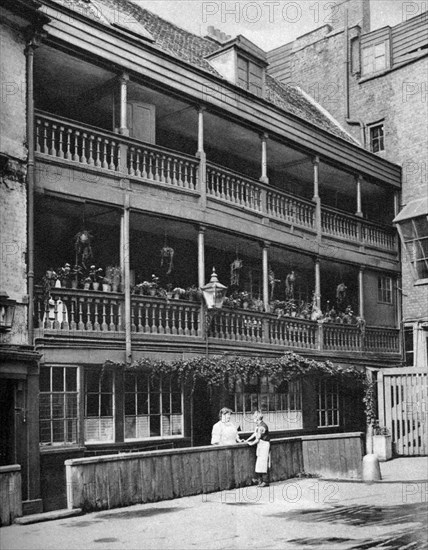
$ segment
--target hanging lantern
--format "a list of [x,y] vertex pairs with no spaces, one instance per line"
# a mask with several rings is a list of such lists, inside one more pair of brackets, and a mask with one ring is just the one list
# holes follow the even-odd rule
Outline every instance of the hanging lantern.
[[221,308],[226,295],[227,287],[220,283],[214,268],[213,269],[209,283],[202,287],[201,288],[206,305],[208,310]]

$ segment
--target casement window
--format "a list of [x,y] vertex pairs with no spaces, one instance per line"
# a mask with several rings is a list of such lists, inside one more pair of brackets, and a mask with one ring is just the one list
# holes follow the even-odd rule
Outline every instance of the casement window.
[[177,380],[172,377],[151,377],[141,372],[135,373],[125,372],[124,386],[125,390],[125,440],[141,439],[153,437],[183,436],[183,408],[181,387]]
[[404,327],[404,340],[405,356],[405,360],[406,366],[413,367],[414,365],[414,330],[413,325],[409,325]]
[[401,221],[398,226],[402,241],[406,249],[407,255],[412,267],[415,278],[419,280],[428,279],[428,215],[411,218]]
[[78,367],[64,366],[42,366],[40,370],[39,420],[40,422],[40,441],[41,445],[66,445],[78,443]]
[[339,426],[340,422],[339,401],[339,391],[338,382],[330,379],[321,379],[318,384],[318,404],[317,408],[318,420],[318,428],[329,427],[334,427]]
[[237,68],[238,72],[237,77],[238,85],[260,97],[263,95],[263,68],[243,56],[237,55]]
[[232,415],[232,420],[242,432],[254,431],[254,423],[251,418],[255,409],[263,410],[264,418],[271,431],[302,429],[302,410],[301,381],[297,380],[285,382],[276,387],[265,377],[253,379],[252,383],[244,385],[241,380],[231,381],[229,388],[232,397],[231,408],[235,411]]
[[391,277],[385,276],[378,276],[378,302],[388,304],[392,304],[393,302],[392,285],[392,281]]
[[389,43],[385,40],[379,43],[368,45],[362,48],[361,58],[362,70],[362,76],[367,76],[379,72],[388,68],[389,66],[388,58],[389,52]]
[[114,442],[114,381],[113,372],[108,370],[103,372],[99,369],[87,369],[85,373],[85,442]]
[[369,128],[370,150],[375,153],[385,150],[384,135],[384,124],[377,124],[370,127]]

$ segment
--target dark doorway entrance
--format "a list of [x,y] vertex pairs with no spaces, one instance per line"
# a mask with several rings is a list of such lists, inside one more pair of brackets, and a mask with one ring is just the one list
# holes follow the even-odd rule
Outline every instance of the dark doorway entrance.
[[14,394],[15,386],[14,381],[6,379],[1,379],[0,382],[0,466],[14,464],[16,461],[14,450],[15,431],[14,426]]

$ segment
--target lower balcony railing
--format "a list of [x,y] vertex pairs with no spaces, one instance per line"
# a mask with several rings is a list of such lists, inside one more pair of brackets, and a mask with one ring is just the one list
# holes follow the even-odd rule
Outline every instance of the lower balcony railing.
[[[352,325],[316,322],[308,320],[241,309],[221,309],[206,328],[201,303],[178,300],[168,300],[151,297],[133,295],[131,302],[131,332],[135,338],[146,335],[204,338],[208,327],[208,336],[213,339],[224,340],[241,344],[265,344],[303,350],[319,350],[337,352],[370,352],[399,354],[400,350],[399,329],[384,327],[364,327],[357,325]],[[79,336],[90,333],[125,333],[124,306],[124,295],[119,293],[53,288],[50,299],[46,300],[40,288],[36,292],[36,328],[42,332],[55,331]]]

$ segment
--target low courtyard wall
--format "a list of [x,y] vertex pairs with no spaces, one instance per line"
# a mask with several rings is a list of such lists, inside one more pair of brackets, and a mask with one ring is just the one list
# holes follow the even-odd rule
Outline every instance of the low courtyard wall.
[[[224,490],[250,485],[254,474],[255,458],[255,447],[244,444],[229,446],[208,446],[157,451],[138,452],[69,460],[65,461],[67,485],[67,504],[69,509],[80,508],[86,511],[107,509]],[[342,478],[356,478],[360,476],[363,452],[362,432],[286,438],[272,440],[270,480],[274,482],[289,479],[301,474],[319,475]]]
[[16,465],[0,466],[0,526],[10,525],[14,521],[16,517],[22,516],[21,474],[21,465]]

